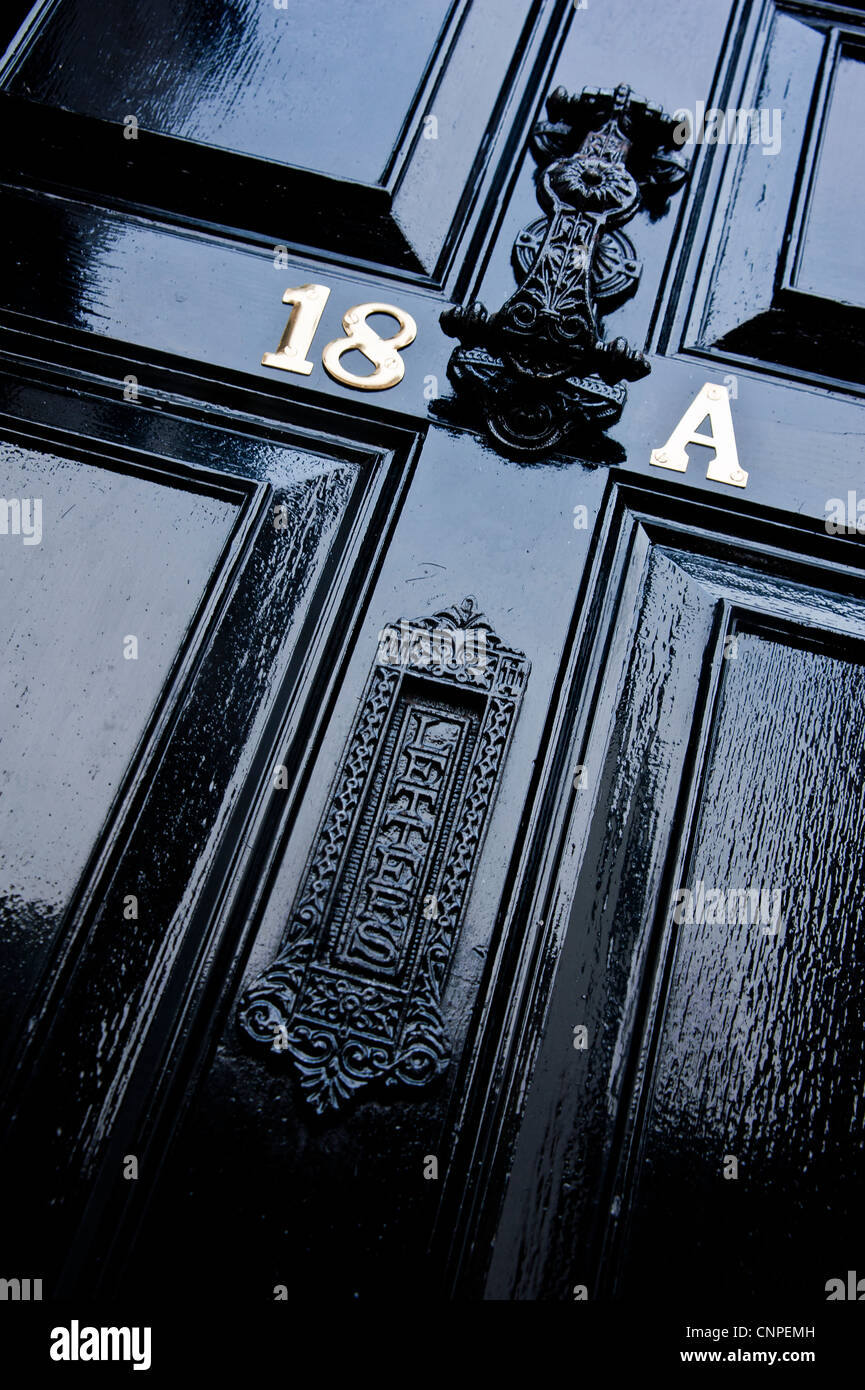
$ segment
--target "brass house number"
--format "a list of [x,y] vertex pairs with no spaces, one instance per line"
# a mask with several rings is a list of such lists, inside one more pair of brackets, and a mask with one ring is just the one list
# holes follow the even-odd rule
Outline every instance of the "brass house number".
[[[343,316],[342,325],[345,335],[326,344],[322,352],[322,364],[332,379],[345,386],[367,391],[387,389],[399,385],[406,369],[399,351],[413,342],[417,332],[415,320],[404,310],[396,306],[379,302],[367,302],[350,307]],[[327,286],[312,283],[287,289],[282,297],[284,303],[294,306],[276,351],[263,353],[261,365],[309,376],[315,367],[308,355],[330,292]],[[342,365],[342,356],[353,349],[360,351],[373,365],[373,372],[365,375],[354,374]],[[383,337],[366,323],[369,316],[376,313],[389,315],[397,321],[400,330],[389,337]]]

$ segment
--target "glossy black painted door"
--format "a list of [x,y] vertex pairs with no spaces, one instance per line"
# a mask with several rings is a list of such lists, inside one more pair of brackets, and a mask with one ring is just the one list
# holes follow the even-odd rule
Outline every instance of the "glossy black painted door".
[[[857,261],[846,229],[862,190],[844,141],[859,99],[860,9],[757,0],[508,4],[138,6],[136,25],[83,0],[37,6],[9,51],[0,82],[5,212],[1,382],[4,497],[41,504],[40,541],[11,525],[0,538],[14,617],[4,694],[4,1045],[9,1205],[1,1274],[42,1279],[53,1294],[356,1298],[671,1298],[684,1270],[708,1293],[826,1300],[826,1282],[856,1266],[850,1234],[861,1217],[861,927],[854,893],[862,828],[862,562],[855,524],[861,447]],[[521,457],[464,391],[438,316],[452,304],[518,305],[549,234],[578,237],[560,189],[594,206],[573,171],[594,124],[530,138],[550,91],[626,85],[695,126],[674,167],[671,125],[643,112],[630,167],[642,200],[598,229],[584,282],[630,370],[600,380],[585,359],[575,398],[604,418]],[[686,472],[671,471],[657,454],[705,383],[729,398],[742,483],[706,476],[711,451],[692,443]],[[342,381],[321,358],[356,305],[380,306],[370,323],[385,338],[410,314],[417,335],[398,349],[405,374],[386,390],[363,389],[374,363],[346,351]],[[293,289],[328,290],[301,372],[261,363],[281,342]],[[481,668],[381,644],[404,618],[416,633],[484,637]],[[572,351],[576,330],[553,295],[549,330]],[[708,138],[699,105],[734,114]],[[565,174],[543,184],[554,143]],[[839,498],[854,527],[829,529]]]

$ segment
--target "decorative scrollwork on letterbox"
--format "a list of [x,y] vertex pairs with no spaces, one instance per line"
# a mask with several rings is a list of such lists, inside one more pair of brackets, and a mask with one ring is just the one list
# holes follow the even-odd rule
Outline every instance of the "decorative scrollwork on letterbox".
[[442,328],[462,344],[451,355],[447,373],[459,396],[477,408],[493,441],[507,454],[528,459],[550,451],[577,426],[596,436],[619,419],[627,395],[623,382],[639,379],[651,370],[646,357],[622,338],[604,339],[599,319],[636,289],[641,268],[633,245],[621,229],[643,205],[655,216],[665,210],[668,196],[684,182],[687,166],[675,152],[677,121],[621,85],[612,92],[586,88],[577,98],[558,88],[547,100],[548,121],[537,124],[530,145],[537,164],[537,196],[545,215],[522,230],[514,245],[514,267],[520,286],[499,310],[491,314],[479,302],[443,311]]
[[459,605],[426,618],[402,620],[380,633],[379,648],[302,880],[279,955],[245,993],[238,1012],[241,1025],[251,1039],[291,1058],[306,1096],[318,1113],[337,1107],[370,1082],[424,1086],[443,1070],[451,1053],[440,1001],[499,776],[530,667],[523,654],[505,647],[469,596]]

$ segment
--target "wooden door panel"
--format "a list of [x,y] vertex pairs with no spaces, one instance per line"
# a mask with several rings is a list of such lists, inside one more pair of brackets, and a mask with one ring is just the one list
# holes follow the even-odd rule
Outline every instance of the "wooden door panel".
[[677,899],[678,930],[663,1019],[644,1086],[639,1132],[632,1137],[633,1193],[622,1215],[621,1292],[633,1298],[652,1279],[672,1284],[684,1268],[706,1296],[753,1299],[768,1287],[785,1299],[820,1298],[828,1279],[846,1273],[854,1254],[850,1236],[861,1224],[863,1025],[862,983],[865,947],[856,885],[862,875],[864,681],[862,645],[818,629],[761,631],[743,612],[732,627],[731,659],[725,660],[684,887],[693,895]]
[[[690,287],[686,302],[671,306],[661,341],[716,364],[763,370],[827,385],[832,382],[861,396],[863,328],[859,268],[844,248],[865,196],[854,133],[863,118],[862,41],[865,30],[862,13],[829,4],[814,6],[774,3],[742,9],[740,25],[731,33],[715,102],[708,100],[702,109],[721,113],[723,138],[695,152],[695,174],[705,186],[694,201],[688,269],[682,281]],[[732,140],[726,129],[739,110],[756,112],[761,123],[756,139]]]
[[[383,172],[453,7],[450,0],[435,0],[417,13],[411,26],[398,26],[392,0],[374,0],[362,8],[347,2],[307,9],[249,4],[208,12],[193,4],[169,5],[160,0],[149,0],[139,11],[135,35],[118,14],[98,14],[86,0],[63,0],[32,36],[8,83],[33,101],[120,124],[133,109],[143,130],[281,162],[289,151],[293,165],[373,184]],[[379,45],[384,27],[395,37],[386,72],[378,71]],[[362,143],[354,123],[364,119]],[[159,65],[149,36],[158,41]]]
[[227,557],[230,538],[244,506],[242,494],[201,484],[183,489],[173,479],[122,472],[105,460],[61,456],[8,437],[0,441],[5,499],[37,508],[38,528],[26,534],[4,534],[0,555],[9,640],[0,693],[6,715],[2,734],[4,777],[0,834],[3,846],[3,982],[9,1027],[3,1031],[4,1051],[14,1044],[63,918],[134,758],[140,754],[163,693],[198,620],[212,577]]
[[[23,1200],[5,1230],[8,1250],[29,1249],[55,1277],[64,1258],[59,1230],[97,1170],[111,1161],[138,1104],[126,1091],[135,1068],[164,1082],[178,1018],[200,990],[219,937],[220,912],[243,876],[256,823],[290,816],[329,699],[351,614],[340,607],[347,588],[360,598],[402,483],[403,453],[271,427],[235,411],[230,430],[163,404],[158,416],[137,402],[59,393],[39,374],[31,387],[18,375],[4,385],[9,437],[15,437],[19,414],[41,417],[46,453],[9,452],[10,478],[23,457],[27,487],[42,487],[46,575],[36,584],[33,636],[70,643],[66,689],[79,688],[65,740],[75,742],[59,782],[58,801],[36,798],[45,816],[60,812],[67,865],[66,899],[55,904],[50,940],[39,915],[44,894],[34,882],[10,882],[22,919],[40,924],[40,950],[20,937],[30,993],[19,992],[15,1027],[6,1032],[13,1069],[7,1103],[13,1136],[3,1158]],[[121,647],[129,631],[139,638],[139,664],[151,667],[128,697],[118,691],[114,720],[126,734],[104,730],[114,676],[103,647]],[[47,872],[39,843],[28,836],[23,859]],[[72,527],[77,509],[92,529],[85,550]],[[3,556],[20,588],[21,553]],[[43,606],[44,589],[53,576],[59,595]],[[92,435],[124,443],[94,449]],[[286,765],[286,777],[275,783],[275,765]],[[56,719],[39,737],[57,737]],[[39,671],[28,666],[31,691]]]
[[[861,835],[861,722],[858,705],[864,608],[860,567],[844,568],[818,532],[787,556],[753,536],[747,545],[716,529],[688,526],[687,549],[640,507],[640,520],[622,518],[609,535],[601,585],[589,607],[591,630],[566,765],[586,768],[586,788],[559,792],[556,866],[532,893],[549,943],[559,941],[557,976],[541,1026],[534,1017],[513,1065],[511,1112],[501,1122],[519,1135],[489,1268],[486,1296],[567,1299],[578,1284],[595,1296],[668,1297],[675,1270],[686,1268],[716,1293],[750,1296],[769,1285],[818,1299],[839,1258],[853,1260],[848,1234],[861,1215],[852,1175],[861,1161],[861,1135],[856,1125],[861,971],[855,904],[843,898],[854,839]],[[784,926],[774,935],[746,924],[718,938],[719,927],[675,923],[678,893],[703,881],[706,891],[767,889],[773,912],[781,892]],[[826,808],[840,784],[828,765],[830,748],[847,757],[836,812]],[[723,1162],[741,1148],[740,1187],[723,1177]],[[775,1233],[773,1240],[753,1239],[762,1206]],[[841,1075],[815,1064],[824,1049],[838,1058]],[[535,1078],[523,1110],[515,1091],[526,1084],[525,1066]],[[771,1273],[783,1238],[787,1269]],[[585,1049],[573,1041],[579,1027],[588,1029]]]
[[[89,0],[60,0],[35,17],[6,64],[0,100],[7,124],[18,132],[5,169],[13,181],[58,187],[270,237],[272,244],[315,247],[425,276],[436,274],[485,180],[485,159],[501,130],[504,109],[534,99],[534,85],[559,37],[568,6],[558,0],[503,6],[492,0],[440,0],[422,5],[408,25],[396,0],[360,6],[348,0],[322,7],[249,3],[204,12],[191,1],[182,7],[146,0],[132,33],[121,17],[108,15]],[[432,182],[438,191],[432,203],[425,194]]]

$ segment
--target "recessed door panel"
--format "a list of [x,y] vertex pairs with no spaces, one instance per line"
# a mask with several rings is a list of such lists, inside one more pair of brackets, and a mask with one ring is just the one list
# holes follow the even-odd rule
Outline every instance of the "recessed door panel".
[[525,1044],[531,1078],[524,1103],[512,1081],[516,1140],[485,1286],[489,1297],[571,1299],[575,1288],[591,1297],[661,1302],[678,1296],[684,1279],[704,1297],[825,1299],[826,1282],[855,1268],[855,1232],[861,1224],[864,939],[857,893],[865,818],[865,595],[861,571],[842,565],[854,555],[803,534],[801,554],[776,552],[762,531],[753,546],[727,534],[729,519],[692,508],[682,529],[652,517],[641,500],[612,527],[586,616],[590,629],[564,762],[582,772],[553,798],[561,810],[548,879],[537,884],[550,950],[558,949],[557,974],[534,1046]]
[[858,884],[862,881],[865,815],[865,652],[834,655],[807,647],[800,638],[744,630],[734,634],[735,654],[725,661],[706,779],[702,789],[691,861],[674,906],[675,953],[645,1114],[619,1291],[635,1298],[652,1279],[673,1288],[685,1269],[704,1295],[751,1298],[770,1288],[780,1297],[819,1297],[827,1280],[848,1269],[851,1232],[862,1223],[862,1078],[865,1070],[865,936]]
[[2,441],[0,445],[5,508],[0,514],[0,565],[6,638],[0,681],[2,788],[0,815],[2,927],[0,931],[0,973],[4,1002],[4,1040],[9,1043],[48,956],[55,934],[190,628],[240,511],[240,503]]
[[[452,5],[451,0],[434,0],[417,11],[410,25],[401,25],[399,0],[330,0],[327,5],[276,4],[250,0],[229,7],[147,0],[137,6],[133,31],[123,10],[98,10],[86,0],[64,0],[53,9],[50,24],[40,30],[10,86],[30,99],[118,123],[132,112],[143,129],[373,184],[382,175]],[[390,34],[386,67],[382,67],[381,35]]]

